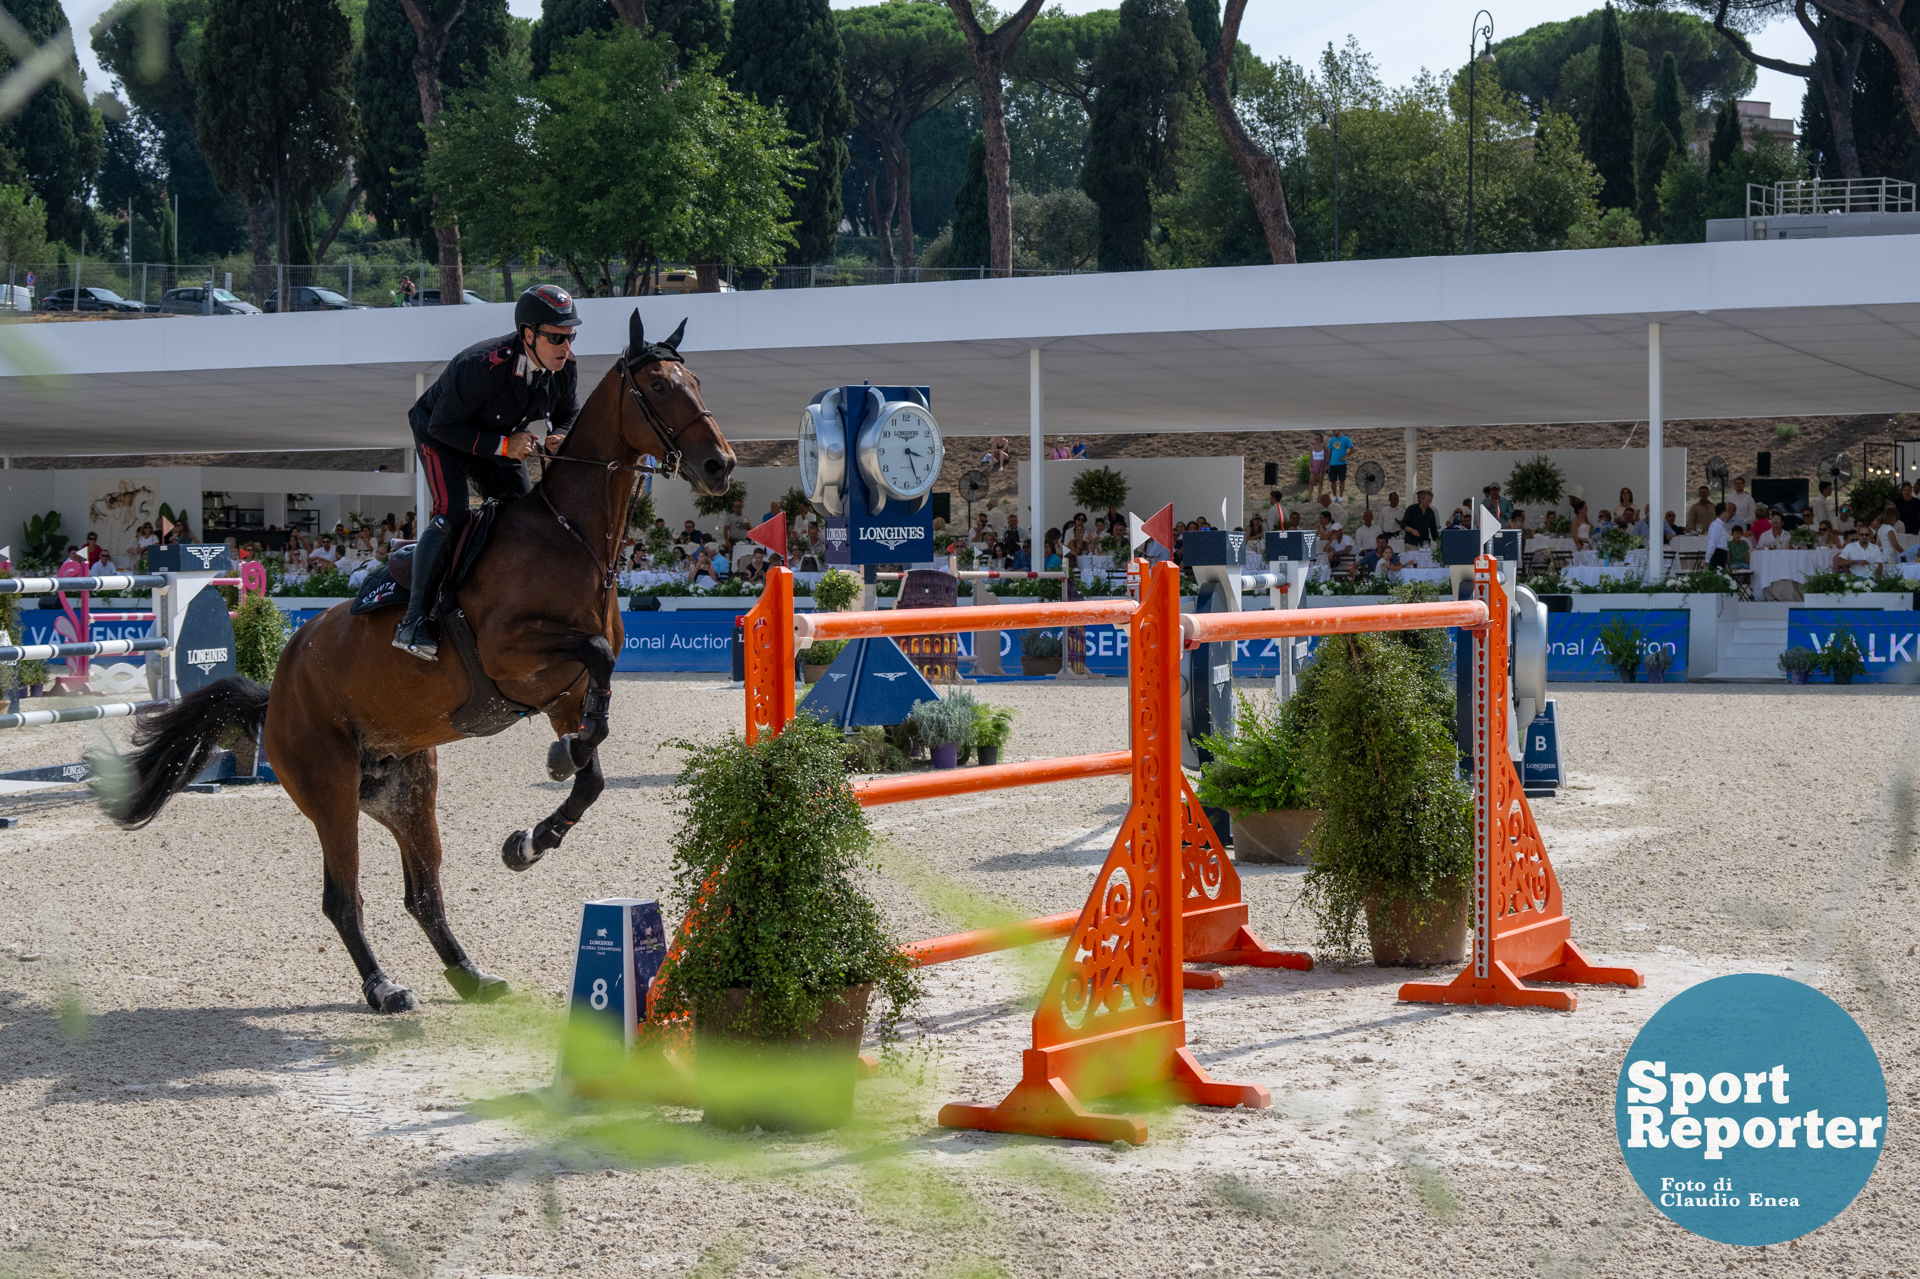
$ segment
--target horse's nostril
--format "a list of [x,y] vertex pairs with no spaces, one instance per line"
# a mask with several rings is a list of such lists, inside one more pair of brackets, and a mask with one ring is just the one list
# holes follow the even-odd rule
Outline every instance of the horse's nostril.
[[730,468],[723,462],[716,457],[707,461],[704,468],[707,475],[712,478],[717,480],[725,478]]

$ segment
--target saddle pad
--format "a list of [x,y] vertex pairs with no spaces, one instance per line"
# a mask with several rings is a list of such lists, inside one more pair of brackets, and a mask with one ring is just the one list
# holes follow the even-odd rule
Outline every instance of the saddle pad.
[[[393,553],[385,563],[369,571],[350,608],[350,614],[357,615],[392,605],[404,605],[410,598],[416,543],[405,546]],[[453,550],[453,569],[446,580],[442,594],[449,597],[463,584],[485,547],[500,507],[496,500],[488,500],[477,510],[471,513]]]

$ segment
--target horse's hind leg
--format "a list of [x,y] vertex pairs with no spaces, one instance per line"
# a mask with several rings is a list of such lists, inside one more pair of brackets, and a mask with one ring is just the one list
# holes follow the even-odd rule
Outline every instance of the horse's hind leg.
[[407,910],[417,920],[445,967],[445,977],[463,999],[489,1001],[506,993],[510,987],[503,978],[483,972],[473,963],[452,933],[447,919],[440,877],[442,850],[435,814],[437,771],[435,753],[430,749],[406,757],[364,761],[358,807],[391,831],[402,855]]
[[604,777],[596,748],[588,758],[586,766],[573,774],[573,783],[567,798],[557,810],[532,828],[516,831],[507,838],[502,853],[504,864],[516,871],[524,871],[560,844],[566,835],[605,789]]

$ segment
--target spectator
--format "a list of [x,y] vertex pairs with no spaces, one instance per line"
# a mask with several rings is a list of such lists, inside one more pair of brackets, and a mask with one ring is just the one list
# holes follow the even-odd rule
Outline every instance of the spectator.
[[1357,561],[1356,577],[1366,577],[1396,573],[1403,567],[1399,555],[1391,549],[1389,534],[1381,532],[1376,535],[1373,549],[1362,552]]
[[99,543],[97,534],[90,531],[86,535],[81,549],[90,571],[105,556],[105,552]]
[[160,544],[152,522],[145,522],[139,527],[129,561],[137,567],[141,562],[141,557],[150,549]]
[[745,570],[745,578],[748,583],[760,583],[764,581],[767,567],[767,558],[765,549],[757,546],[751,560]]
[[1749,570],[1751,566],[1751,547],[1746,539],[1746,526],[1736,522],[1729,531],[1728,560],[1729,571],[1735,573]]
[[1617,502],[1617,507],[1630,509],[1635,505],[1631,488],[1623,486],[1620,490]]
[[1594,530],[1588,519],[1586,502],[1580,498],[1572,498],[1571,502],[1572,508],[1572,536],[1576,551],[1580,551],[1593,549]]
[[713,553],[703,545],[689,566],[689,584],[700,587],[712,587],[717,585],[717,576],[713,560]]
[[1383,526],[1391,535],[1398,535],[1404,530],[1398,491],[1389,491],[1384,509]]
[[698,547],[711,540],[709,536],[701,532],[696,528],[695,521],[688,518],[684,523],[682,532],[679,540],[682,545],[693,547]]
[[1675,512],[1668,510],[1664,517],[1663,543],[1679,535],[1679,531],[1676,521]]
[[1910,482],[1901,484],[1900,497],[1895,504],[1905,534],[1912,536],[1920,535],[1920,498],[1914,495],[1914,485]]
[[1089,456],[1088,447],[1083,437],[1077,436],[1074,438],[1071,457],[1075,459],[1084,459]]
[[1885,563],[1897,563],[1906,558],[1909,550],[1920,546],[1920,539],[1909,539],[1903,535],[1902,522],[1896,505],[1889,503],[1875,522],[1875,541],[1882,553]]
[[1327,475],[1335,502],[1344,503],[1348,466],[1348,455],[1353,446],[1353,439],[1341,432],[1327,440]]
[[1841,571],[1849,571],[1858,576],[1871,576],[1875,565],[1884,562],[1885,558],[1879,546],[1874,543],[1872,533],[1867,523],[1863,522],[1855,527],[1853,540],[1843,545],[1836,555],[1836,567]]
[[1816,524],[1825,523],[1837,530],[1842,522],[1840,508],[1833,495],[1833,484],[1828,481],[1822,481],[1819,485],[1819,494],[1810,505],[1812,519]]
[[1073,454],[1066,437],[1058,437],[1055,442],[1049,455],[1049,460],[1069,460]]
[[1603,509],[1599,514],[1598,520],[1593,527],[1594,532],[1596,536],[1602,536],[1617,527],[1610,511]]
[[1031,541],[1023,539],[1013,543],[1014,549],[1009,558],[1008,568],[1014,571],[1031,571]]
[[1309,451],[1309,492],[1312,498],[1317,501],[1323,496],[1322,489],[1326,481],[1328,465],[1326,443],[1324,433],[1317,431],[1313,433]]
[[416,304],[417,287],[408,273],[403,275],[399,288],[403,306],[411,306]]
[[323,563],[327,568],[333,568],[341,556],[336,548],[331,534],[321,534],[318,540],[319,544],[307,557],[316,569]]
[[[1787,549],[1787,538],[1785,528],[1777,523],[1768,522],[1767,527],[1754,535],[1753,544],[1755,550]],[[1759,508],[1759,516],[1764,517],[1766,513],[1766,508]],[[1761,523],[1762,519],[1756,518],[1756,527]]]
[[1730,507],[1728,503],[1722,502],[1715,505],[1715,517],[1709,524],[1706,532],[1707,542],[1707,566],[1725,570],[1729,563],[1729,537]]
[[1760,539],[1773,531],[1775,524],[1770,515],[1770,508],[1763,505],[1757,505],[1755,509],[1755,515],[1750,527],[1750,533],[1756,546],[1760,546]]
[[400,531],[403,538],[410,541],[416,540],[417,536],[415,511],[409,509]]
[[731,562],[726,553],[727,548],[720,546],[712,547],[711,562],[715,579],[720,580],[725,578],[731,570]]
[[1727,500],[1732,504],[1734,520],[1743,525],[1751,525],[1754,508],[1754,499],[1746,490],[1746,477],[1738,476],[1733,479],[1733,493]]
[[1377,534],[1385,532],[1377,527],[1374,513],[1369,509],[1365,509],[1359,525],[1355,532],[1357,542],[1363,547],[1369,544],[1372,538]]
[[744,514],[744,502],[736,501],[731,504],[730,513],[723,518],[720,539],[722,548],[730,547],[736,542],[745,541],[754,526]]
[[1714,504],[1709,500],[1709,487],[1701,484],[1697,490],[1697,501],[1687,508],[1686,533],[1691,534],[1703,534],[1715,516]]
[[1022,538],[1019,525],[1017,512],[1010,509],[1006,515],[1003,538],[1003,542],[1011,539],[1016,550]]
[[1455,507],[1450,516],[1446,528],[1453,529],[1470,528],[1471,526],[1466,509],[1462,507]]

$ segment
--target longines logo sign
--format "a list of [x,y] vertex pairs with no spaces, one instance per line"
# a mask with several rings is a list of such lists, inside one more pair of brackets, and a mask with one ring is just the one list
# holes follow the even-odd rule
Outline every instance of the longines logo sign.
[[222,559],[226,553],[226,547],[219,545],[204,546],[200,545],[182,546],[183,553],[197,561],[203,571],[210,569],[217,559]]
[[209,675],[215,667],[229,660],[230,649],[225,647],[213,648],[191,649],[184,654],[186,663]]
[[860,540],[864,542],[873,542],[892,550],[910,541],[922,540],[926,535],[925,530],[918,526],[864,526],[859,529]]

